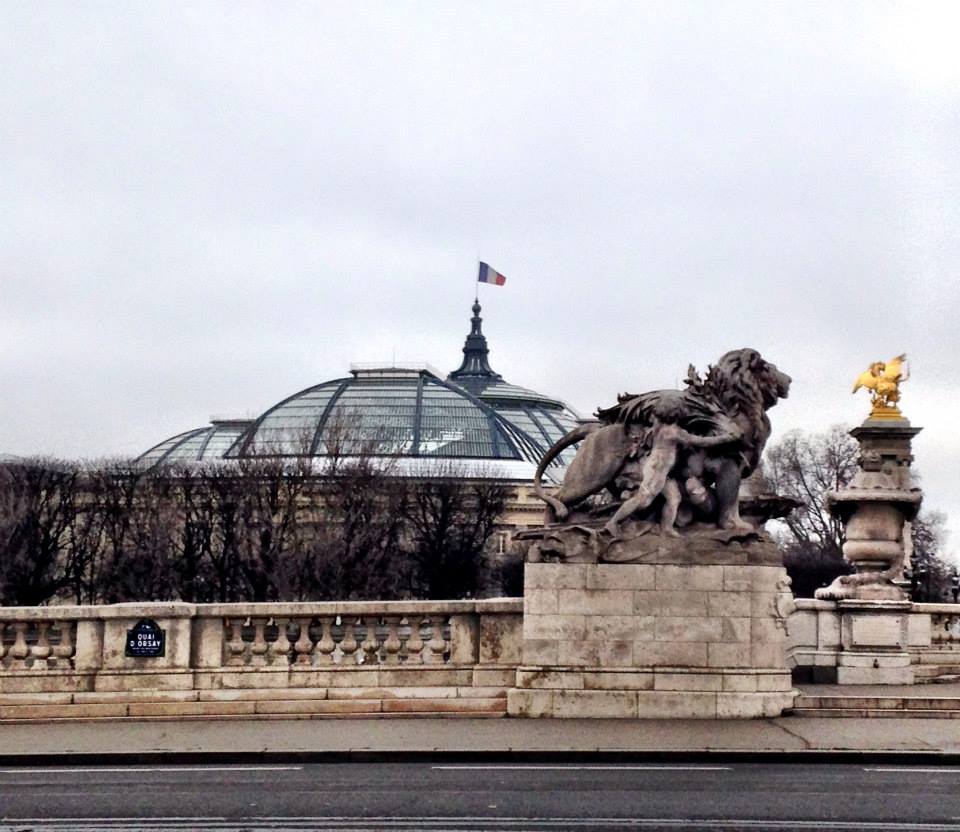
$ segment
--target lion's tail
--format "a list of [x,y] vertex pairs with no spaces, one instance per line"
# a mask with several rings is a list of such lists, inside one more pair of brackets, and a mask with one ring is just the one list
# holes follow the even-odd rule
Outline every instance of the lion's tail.
[[542,476],[545,470],[562,451],[585,438],[590,434],[602,426],[599,422],[591,422],[580,425],[569,432],[552,446],[543,457],[539,464],[534,477],[534,493],[549,505],[552,510],[556,520],[564,520],[568,514],[568,508],[564,503],[552,496],[545,493],[542,486]]

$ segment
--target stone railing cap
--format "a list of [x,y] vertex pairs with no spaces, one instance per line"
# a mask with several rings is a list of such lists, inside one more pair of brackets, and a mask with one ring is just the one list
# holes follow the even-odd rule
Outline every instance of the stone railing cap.
[[523,598],[490,598],[476,601],[476,609],[478,613],[486,614],[497,613],[523,613]]
[[71,605],[69,606],[0,607],[0,620],[7,623],[19,620],[40,620],[57,621],[102,619],[103,606],[87,606]]
[[796,609],[801,610],[836,610],[836,601],[810,598],[795,598]]
[[206,604],[197,606],[197,615],[201,617],[249,617],[279,616],[286,617],[328,615],[444,615],[472,613],[476,611],[476,601],[354,601],[350,602],[293,602]]
[[180,602],[146,603],[131,602],[108,605],[87,605],[20,607],[0,607],[0,621],[33,620],[65,620],[116,619],[135,620],[143,618],[164,619],[202,617],[282,617],[340,615],[439,615],[520,613],[523,609],[523,598],[495,598],[481,600],[439,601],[276,602],[256,603],[192,604]]
[[960,604],[946,603],[913,603],[913,612],[924,613],[943,614],[960,615]]

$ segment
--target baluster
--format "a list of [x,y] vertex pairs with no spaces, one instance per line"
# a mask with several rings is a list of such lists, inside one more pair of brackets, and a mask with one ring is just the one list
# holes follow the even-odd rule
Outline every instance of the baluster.
[[402,647],[402,643],[399,637],[399,628],[400,618],[395,616],[385,617],[387,631],[387,635],[383,643],[383,647],[385,652],[385,665],[400,665],[400,651]]
[[271,618],[269,622],[276,626],[277,630],[277,639],[269,643],[268,657],[270,665],[277,664],[289,664],[290,646],[288,631],[288,619]]
[[30,651],[33,669],[48,669],[48,659],[53,651],[49,642],[48,633],[51,622],[41,620],[36,623],[37,635],[36,642],[31,646]]
[[251,620],[254,627],[254,638],[250,648],[251,656],[251,665],[256,666],[265,666],[267,662],[266,656],[269,646],[265,637],[265,631],[268,619],[260,617]]
[[227,662],[228,665],[243,665],[246,646],[242,638],[243,619],[228,619],[228,624],[230,628],[230,638],[226,645],[228,653]]
[[0,620],[0,668],[3,664],[3,659],[6,654],[7,649],[4,643],[4,634],[6,627],[6,623]]
[[427,620],[432,624],[432,636],[430,640],[427,644],[429,651],[426,658],[426,663],[435,664],[443,662],[443,655],[446,649],[446,642],[443,637],[442,631],[444,620],[443,616],[434,616]]
[[57,630],[59,637],[58,643],[53,649],[53,654],[55,658],[55,665],[58,667],[71,667],[71,660],[74,656],[73,631],[73,624],[69,621],[59,621],[57,624]]
[[294,645],[294,650],[296,654],[295,663],[301,665],[310,665],[312,657],[311,655],[314,646],[309,634],[309,630],[311,622],[311,618],[302,618],[298,620],[299,631],[299,635],[297,640]]
[[343,637],[340,643],[340,649],[343,655],[343,664],[354,664],[358,663],[355,654],[359,646],[354,634],[354,630],[355,618],[344,619],[344,632]]
[[421,634],[421,628],[422,620],[420,616],[414,616],[407,619],[410,627],[410,635],[407,641],[407,664],[419,664],[423,663],[423,659],[422,655],[424,644]]
[[334,653],[336,646],[332,631],[333,621],[332,617],[326,616],[321,619],[321,637],[316,646],[318,654],[318,664],[325,666],[334,665]]
[[378,651],[380,646],[377,638],[376,629],[378,618],[374,616],[365,618],[365,636],[364,640],[360,646],[362,651],[361,659],[361,663],[370,665],[374,665],[379,663]]
[[10,655],[13,660],[11,664],[14,669],[26,669],[26,659],[30,652],[26,639],[26,634],[28,623],[24,621],[18,621],[13,624],[15,636],[14,643],[10,650]]
[[947,632],[946,641],[953,642],[960,640],[960,618],[954,615],[945,616],[945,628]]

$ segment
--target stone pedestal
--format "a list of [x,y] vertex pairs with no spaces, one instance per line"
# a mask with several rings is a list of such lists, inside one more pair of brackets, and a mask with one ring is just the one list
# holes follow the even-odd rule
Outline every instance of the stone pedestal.
[[526,717],[715,718],[779,716],[795,698],[785,656],[785,618],[792,606],[789,580],[771,543],[752,552],[722,550],[688,559],[648,554],[642,563],[527,563],[525,573],[522,663],[516,674],[516,687],[508,693],[508,713]]
[[911,427],[908,420],[901,418],[871,418],[850,432],[861,446],[859,469],[846,487],[827,495],[828,507],[832,515],[841,519],[845,529],[844,557],[856,570],[855,574],[840,576],[828,587],[817,590],[816,597],[824,600],[903,601],[907,598],[902,590],[905,546],[905,524],[915,517],[922,501],[922,492],[911,482],[910,467],[912,461],[911,440],[921,429]]
[[904,601],[841,600],[837,604],[840,615],[841,649],[837,657],[837,684],[913,684],[914,679],[908,647],[909,643],[908,621],[912,604]]

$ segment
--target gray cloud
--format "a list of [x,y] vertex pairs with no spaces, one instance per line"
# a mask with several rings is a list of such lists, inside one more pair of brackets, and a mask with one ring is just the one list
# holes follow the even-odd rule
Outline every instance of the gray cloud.
[[755,345],[795,376],[794,395],[773,414],[777,431],[859,421],[867,407],[847,394],[853,378],[872,360],[907,350],[914,361],[904,409],[924,430],[916,444],[929,506],[946,509],[960,523],[960,442],[951,426],[957,398],[958,317],[960,74],[952,41],[960,16],[954,4],[788,3],[424,4],[206,4],[196,7],[21,3],[0,7],[0,148],[5,167],[0,187],[0,438],[0,451],[85,456],[131,454],[217,413],[261,410],[298,388],[344,374],[350,361],[396,357],[428,360],[446,370],[458,364],[478,255],[508,275],[507,287],[481,290],[494,367],[512,381],[562,396],[586,413],[618,392],[675,384],[689,361],[704,365],[732,346]]

